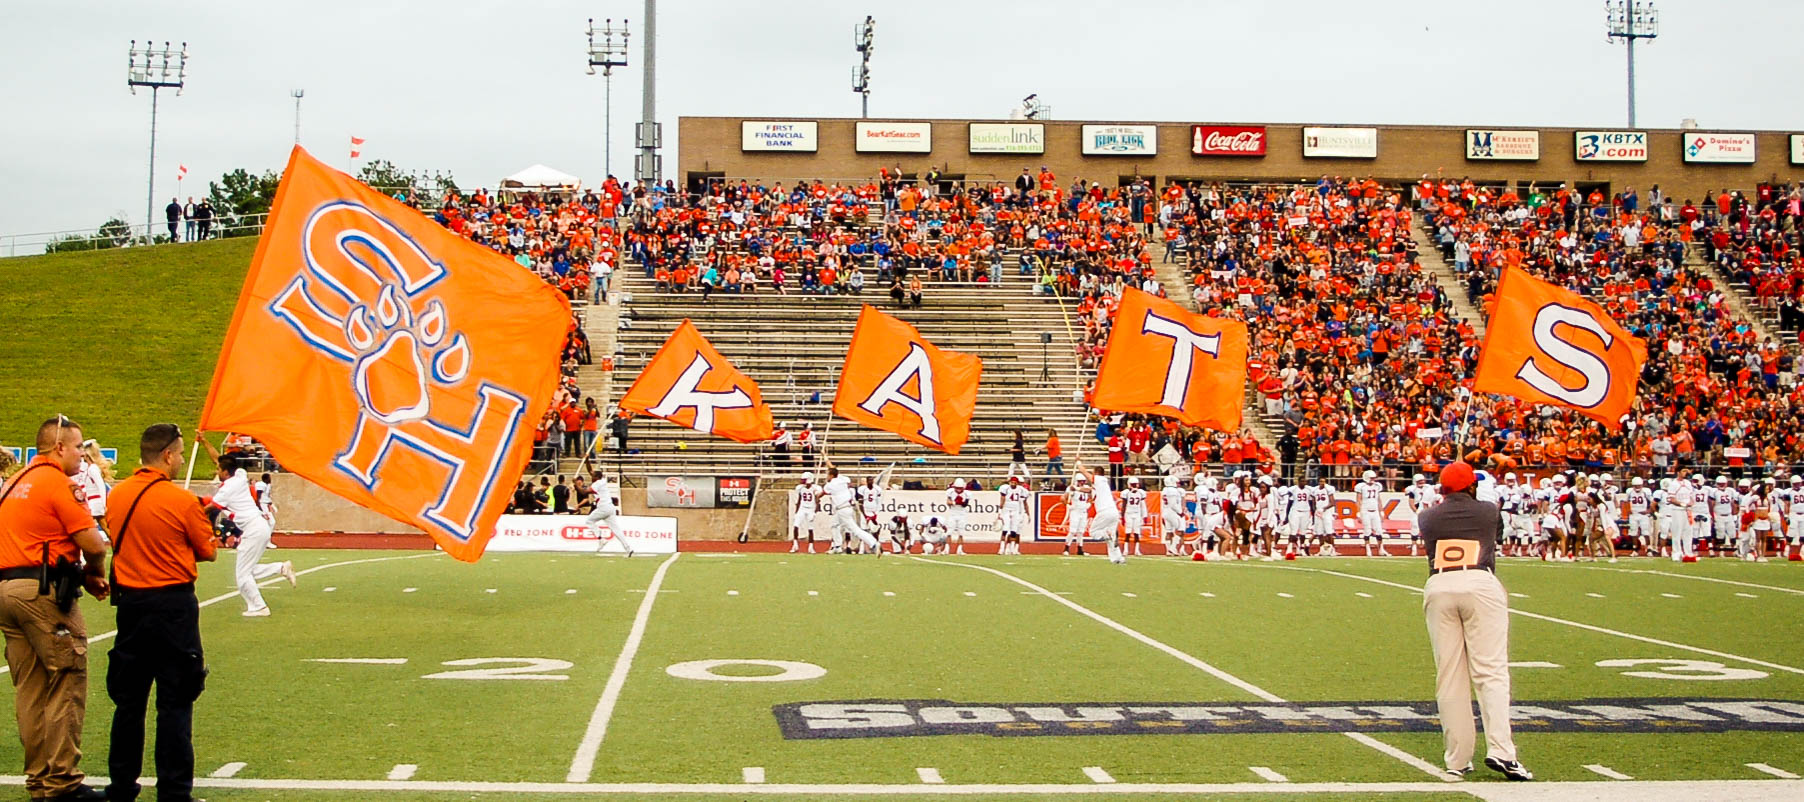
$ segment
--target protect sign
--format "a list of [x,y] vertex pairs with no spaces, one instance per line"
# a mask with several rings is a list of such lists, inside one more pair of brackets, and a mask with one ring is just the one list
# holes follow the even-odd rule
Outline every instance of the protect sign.
[[489,542],[487,550],[497,552],[595,552],[604,548],[610,551],[617,549],[616,545],[603,543],[608,537],[620,537],[634,553],[661,554],[675,553],[677,549],[677,527],[675,518],[646,516],[616,516],[615,521],[621,526],[618,532],[610,532],[602,525],[603,536],[598,540],[587,527],[585,515],[504,515],[498,520],[493,538]]

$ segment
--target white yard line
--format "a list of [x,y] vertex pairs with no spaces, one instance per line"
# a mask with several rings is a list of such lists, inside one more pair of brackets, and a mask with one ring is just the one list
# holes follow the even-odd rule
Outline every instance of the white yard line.
[[[1531,784],[1469,783],[1452,786],[1439,782],[1355,783],[1143,783],[899,784],[594,783],[197,778],[196,787],[245,790],[433,794],[560,795],[705,795],[742,798],[748,796],[798,796],[806,798],[832,796],[904,797],[913,796],[1083,796],[1277,794],[1292,796],[1308,795],[1464,793],[1495,802],[1546,802],[1550,800],[1632,800],[1636,802],[1689,802],[1693,800],[1733,798],[1739,802],[1794,802],[1800,784],[1769,779],[1693,781],[1536,782]],[[22,775],[0,776],[0,786],[23,786]],[[103,785],[107,778],[90,775],[90,784]]]
[[670,567],[682,553],[673,553],[659,565],[647,588],[625,642],[593,712],[584,736],[577,749],[566,779],[567,783],[586,783],[593,772],[594,763],[607,730],[608,725],[643,637],[652,608],[659,595],[658,591]]
[[1117,781],[1101,767],[1091,766],[1082,768],[1083,774],[1094,783],[1101,784],[1113,784]]
[[1769,590],[1797,595],[1804,595],[1804,590],[1793,588],[1703,576],[1675,573],[1666,571],[1647,569],[1620,569],[1596,567],[1587,567],[1587,570],[1594,570],[1630,574],[1643,574],[1724,584]]
[[[1741,662],[1803,675],[1804,669],[1700,647],[1693,646],[1530,612],[1511,608],[1511,614],[1657,645],[1725,658]],[[1390,586],[1421,594],[1422,590],[1414,586],[1366,576],[1323,569],[1301,568],[1286,566],[1261,566],[1286,570],[1314,572]]]
[[761,784],[765,783],[766,779],[765,769],[762,767],[744,767],[742,770],[742,782],[749,784]]
[[414,764],[398,764],[389,771],[387,779],[395,781],[401,781],[410,780],[417,773],[418,765]]
[[[1183,651],[1148,636],[1074,602],[1029,581],[999,570],[976,564],[943,561],[910,557],[918,562],[966,568],[986,572],[1028,588],[1116,631],[1179,660],[1253,696],[1268,702],[1285,703],[1284,699],[1256,685],[1227,672]],[[1360,733],[1350,732],[1343,734],[1360,743],[1390,756],[1439,780],[1447,781],[1440,769],[1420,758]]]
[[1268,782],[1277,783],[1288,783],[1288,777],[1270,768],[1262,766],[1248,766],[1249,770],[1256,775]]
[[233,777],[248,765],[244,762],[230,762],[223,765],[210,774],[211,777],[221,779]]
[[1582,767],[1589,771],[1612,780],[1633,780],[1631,776],[1616,771],[1606,766],[1599,764],[1585,764]]
[[944,784],[944,780],[937,768],[927,767],[921,767],[916,769],[917,775],[922,783],[935,785]]
[[[368,558],[330,563],[296,571],[296,577],[304,576],[312,573],[330,568],[351,565],[438,556],[440,552],[425,552],[427,553],[373,558]],[[239,598],[238,591],[234,591],[199,601],[198,607],[205,608],[233,598]],[[115,629],[89,638],[88,643],[91,645],[115,638],[119,632]],[[286,581],[281,577],[276,577],[258,584],[261,589]],[[10,671],[9,666],[0,666],[0,675],[5,675]]]
[[1745,766],[1781,779],[1795,780],[1800,779],[1800,775],[1762,763],[1746,763]]

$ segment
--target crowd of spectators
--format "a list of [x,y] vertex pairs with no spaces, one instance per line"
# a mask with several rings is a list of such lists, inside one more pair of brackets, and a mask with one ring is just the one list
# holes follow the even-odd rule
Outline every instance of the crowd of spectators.
[[1676,467],[1720,466],[1738,475],[1745,469],[1755,473],[1799,462],[1804,453],[1798,426],[1804,400],[1795,381],[1795,352],[1767,337],[1731,306],[1728,287],[1720,286],[1687,246],[1698,242],[1705,259],[1714,255],[1732,277],[1751,255],[1745,246],[1761,238],[1758,209],[1729,192],[1698,206],[1692,199],[1674,200],[1652,187],[1645,201],[1632,186],[1606,198],[1600,190],[1530,189],[1524,197],[1511,190],[1459,181],[1425,180],[1415,188],[1441,249],[1475,303],[1489,304],[1501,269],[1511,265],[1593,299],[1649,347],[1636,406],[1617,432],[1572,412],[1495,397],[1477,406],[1472,416],[1475,446],[1510,463],[1598,468],[1618,466],[1661,475]]

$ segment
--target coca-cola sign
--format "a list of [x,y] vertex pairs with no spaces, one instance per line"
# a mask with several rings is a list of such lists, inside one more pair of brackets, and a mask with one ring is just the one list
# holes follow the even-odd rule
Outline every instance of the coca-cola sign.
[[1193,125],[1191,152],[1196,155],[1218,156],[1261,157],[1267,153],[1267,128],[1260,126],[1225,126]]

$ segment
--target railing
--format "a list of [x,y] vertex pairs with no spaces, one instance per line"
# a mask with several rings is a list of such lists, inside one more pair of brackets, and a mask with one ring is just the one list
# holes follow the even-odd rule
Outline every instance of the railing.
[[[8,257],[37,255],[49,252],[86,251],[169,243],[167,223],[151,226],[140,224],[128,224],[120,226],[14,234],[0,234],[0,255]],[[213,217],[206,239],[219,239],[260,234],[268,214],[242,216],[224,215]],[[178,242],[187,242],[190,235],[188,220],[177,223]],[[198,240],[198,225],[193,234]]]

